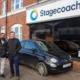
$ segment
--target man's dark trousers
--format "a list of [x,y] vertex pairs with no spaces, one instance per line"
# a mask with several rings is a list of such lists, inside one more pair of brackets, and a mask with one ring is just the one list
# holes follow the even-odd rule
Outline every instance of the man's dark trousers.
[[11,74],[14,75],[14,67],[15,65],[16,75],[16,76],[20,76],[19,71],[19,57],[17,56],[9,56],[10,69]]

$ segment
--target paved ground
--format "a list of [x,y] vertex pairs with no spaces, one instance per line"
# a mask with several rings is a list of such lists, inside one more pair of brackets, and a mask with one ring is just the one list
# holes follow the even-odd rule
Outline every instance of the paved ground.
[[[76,68],[69,72],[64,73],[60,74],[55,74],[57,75],[51,74],[45,77],[41,76],[34,70],[28,67],[24,66],[20,66],[21,80],[80,80],[80,71],[76,69]],[[13,79],[9,79],[8,77],[9,73],[9,69],[8,65],[9,67],[8,62],[7,60],[6,65],[5,72],[6,78],[4,79],[0,78],[0,80],[15,80],[15,76]]]

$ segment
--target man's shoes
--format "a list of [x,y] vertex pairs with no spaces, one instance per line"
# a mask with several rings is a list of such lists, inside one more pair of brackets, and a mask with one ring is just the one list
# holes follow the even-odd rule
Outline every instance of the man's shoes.
[[20,77],[16,77],[16,80],[20,80]]
[[5,75],[3,74],[1,74],[0,77],[5,78]]
[[13,78],[15,76],[11,74],[9,77],[9,78]]

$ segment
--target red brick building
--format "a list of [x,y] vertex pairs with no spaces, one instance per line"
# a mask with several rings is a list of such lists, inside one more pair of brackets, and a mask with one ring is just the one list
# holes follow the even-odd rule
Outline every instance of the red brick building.
[[29,5],[37,3],[39,0],[0,0],[0,32],[4,32],[7,33],[7,39],[9,36],[10,31],[15,31],[16,33],[16,37],[20,39],[20,40],[25,39],[29,39],[29,27],[30,26],[26,25],[26,6],[30,6]]

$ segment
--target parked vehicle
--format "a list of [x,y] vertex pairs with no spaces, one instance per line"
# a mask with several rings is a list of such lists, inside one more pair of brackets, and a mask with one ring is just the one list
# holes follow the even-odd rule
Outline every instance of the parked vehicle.
[[69,41],[66,40],[62,41],[54,41],[55,44],[61,49],[68,53],[73,57],[77,57],[75,58],[80,57],[78,55],[78,51],[80,50],[80,46],[74,42],[73,41]]
[[37,69],[37,71],[38,71],[40,75],[46,75],[51,72],[54,73],[64,72],[69,71],[71,70],[73,65],[72,64],[71,56],[67,53],[63,51],[54,44],[53,44],[51,47],[50,42],[41,40],[24,40],[21,42],[22,48],[20,51],[19,55],[20,59],[20,63],[24,64],[31,67],[35,69]]

